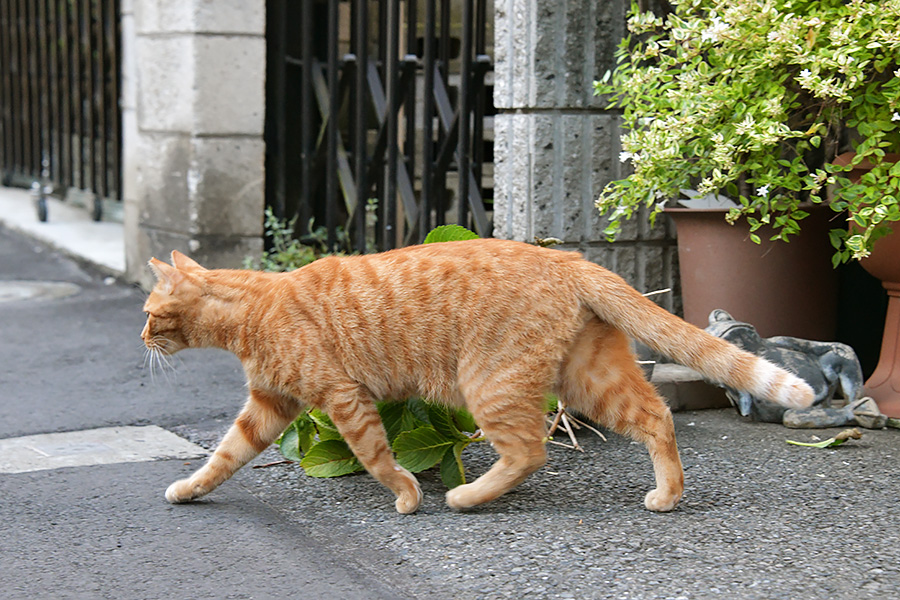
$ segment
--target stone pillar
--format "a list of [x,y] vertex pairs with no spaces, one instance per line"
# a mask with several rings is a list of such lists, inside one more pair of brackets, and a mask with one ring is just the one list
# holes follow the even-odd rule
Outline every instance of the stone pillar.
[[[604,103],[593,95],[592,82],[615,65],[614,52],[625,31],[626,0],[495,0],[495,78],[494,101],[498,111],[494,123],[494,236],[531,242],[534,237],[557,237],[566,243],[561,247],[581,250],[586,257],[615,271],[640,290],[646,292],[673,286],[677,278],[677,255],[671,233],[661,218],[653,229],[641,215],[626,224],[615,245],[604,241],[605,220],[593,205],[606,182],[627,175],[620,160],[618,113],[603,110]],[[673,293],[657,299],[669,310],[676,309]]]
[[247,255],[258,255],[262,249],[262,220],[264,201],[264,145],[265,3],[239,0],[123,0],[123,158],[127,276],[147,287],[153,280],[145,265],[152,255],[164,260],[176,248],[210,267],[238,267]]

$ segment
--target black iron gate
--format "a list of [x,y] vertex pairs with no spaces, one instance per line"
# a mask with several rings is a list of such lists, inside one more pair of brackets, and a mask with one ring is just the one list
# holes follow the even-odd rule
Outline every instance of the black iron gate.
[[485,0],[267,0],[267,62],[266,169],[267,203],[279,217],[297,216],[298,235],[310,234],[310,227],[326,227],[328,246],[358,251],[381,250],[420,241],[433,226],[452,221],[469,227],[485,237],[492,231],[490,189],[492,145],[484,129],[492,114],[491,61],[487,53],[490,14]]
[[0,0],[0,172],[4,184],[35,184],[40,194],[51,191],[63,194],[71,188],[87,192],[93,196],[93,216],[99,220],[104,200],[121,200],[120,33],[119,0]]

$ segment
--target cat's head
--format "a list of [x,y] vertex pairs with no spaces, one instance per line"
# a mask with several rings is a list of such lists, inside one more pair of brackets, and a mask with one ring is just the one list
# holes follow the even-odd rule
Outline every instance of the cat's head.
[[202,298],[202,278],[206,269],[180,252],[174,250],[171,255],[172,265],[153,258],[148,263],[157,279],[157,283],[142,308],[147,315],[147,320],[141,335],[145,345],[151,352],[160,352],[168,355],[191,346],[191,340],[195,338],[192,333]]

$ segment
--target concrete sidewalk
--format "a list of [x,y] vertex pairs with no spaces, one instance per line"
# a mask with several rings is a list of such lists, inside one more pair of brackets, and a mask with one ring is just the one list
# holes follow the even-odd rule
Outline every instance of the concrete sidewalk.
[[28,190],[0,186],[0,224],[38,240],[69,256],[88,263],[112,276],[121,277],[125,271],[125,256],[123,227],[121,223],[104,221],[93,222],[86,210],[52,197],[47,198],[49,218],[46,222],[39,222],[31,195]]

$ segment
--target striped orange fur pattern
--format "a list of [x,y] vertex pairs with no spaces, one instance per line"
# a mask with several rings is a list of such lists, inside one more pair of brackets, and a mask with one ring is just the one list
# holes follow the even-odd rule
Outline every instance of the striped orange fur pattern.
[[801,379],[692,326],[649,301],[614,274],[581,258],[578,254],[500,240],[473,240],[411,247],[380,254],[324,258],[294,272],[277,274],[234,270],[207,270],[179,252],[172,252],[172,265],[153,259],[149,262],[159,281],[145,304],[144,343],[154,352],[170,354],[185,348],[216,347],[231,351],[242,360],[250,391],[247,403],[207,464],[187,479],[173,483],[165,493],[170,502],[187,502],[210,492],[275,440],[305,406],[326,411],[367,471],[394,493],[399,513],[415,512],[423,497],[416,478],[395,462],[374,404],[377,399],[400,399],[416,395],[469,409],[499,455],[497,462],[476,480],[447,492],[448,505],[461,510],[492,500],[509,491],[546,462],[544,398],[555,392],[571,407],[610,428],[647,444],[657,482],[644,501],[649,510],[672,510],[683,493],[683,475],[670,411],[640,370],[629,347],[629,335],[720,383],[790,406],[810,405],[814,392]]

